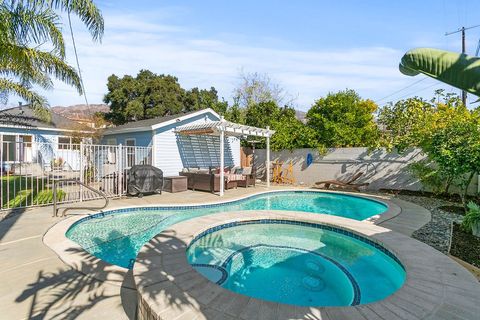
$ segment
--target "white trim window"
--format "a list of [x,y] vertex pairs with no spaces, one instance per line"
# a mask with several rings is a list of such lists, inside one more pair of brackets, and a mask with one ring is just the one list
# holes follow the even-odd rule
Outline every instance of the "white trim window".
[[58,136],[58,149],[61,150],[79,150],[80,148],[81,138],[69,136]]
[[27,135],[9,134],[0,134],[1,146],[1,162],[32,162],[32,146],[33,136],[26,134]]
[[126,163],[128,168],[129,168],[136,164],[136,147],[135,149],[136,143],[136,139],[134,138],[127,138],[126,140],[125,138],[126,158]]

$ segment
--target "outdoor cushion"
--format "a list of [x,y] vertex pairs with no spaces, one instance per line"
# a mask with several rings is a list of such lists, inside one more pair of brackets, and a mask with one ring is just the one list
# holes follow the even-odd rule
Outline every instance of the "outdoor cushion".
[[226,176],[225,174],[227,182],[234,181],[238,181],[245,180],[245,176],[240,174],[227,174]]
[[248,175],[252,174],[252,167],[246,167],[244,168],[243,169],[243,173],[244,175]]
[[237,167],[234,172],[236,174],[240,174],[240,175],[244,173],[244,172],[243,168],[239,168]]

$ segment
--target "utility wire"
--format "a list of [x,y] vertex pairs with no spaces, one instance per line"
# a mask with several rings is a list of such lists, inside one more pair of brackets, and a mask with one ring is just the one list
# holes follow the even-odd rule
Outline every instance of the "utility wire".
[[436,82],[428,86],[423,88],[423,89],[416,90],[407,94],[401,96],[396,99],[400,99],[411,96],[418,93],[435,86],[439,86],[443,84],[441,83],[440,83],[436,81]]
[[390,97],[395,95],[396,94],[414,86],[415,85],[429,78],[426,77],[421,79],[420,79],[409,85],[390,94],[382,98],[375,101],[375,103],[377,103],[386,99]]
[[89,105],[84,85],[83,79],[79,62],[78,53],[77,54],[76,44],[73,31],[70,14],[70,11],[67,11],[68,20],[73,46],[75,56],[79,75],[81,87],[82,87],[83,94],[87,107],[89,109]]

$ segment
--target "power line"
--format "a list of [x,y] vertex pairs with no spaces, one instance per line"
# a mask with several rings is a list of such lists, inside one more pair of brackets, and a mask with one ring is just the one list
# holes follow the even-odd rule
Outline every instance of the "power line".
[[439,86],[443,84],[441,83],[436,82],[428,86],[423,88],[423,89],[416,90],[407,94],[404,95],[397,98],[398,100],[406,97],[411,96],[418,93],[435,86]]
[[415,85],[429,78],[425,77],[425,78],[418,80],[411,84],[390,94],[382,98],[375,101],[375,103],[377,103],[390,97],[393,96],[398,93],[404,90],[414,86]]
[[73,45],[74,53],[76,60],[79,76],[84,98],[87,106],[88,109],[89,107],[89,105],[85,89],[82,75],[77,52],[75,40],[72,26],[70,14],[70,11],[67,11],[68,20],[71,36]]

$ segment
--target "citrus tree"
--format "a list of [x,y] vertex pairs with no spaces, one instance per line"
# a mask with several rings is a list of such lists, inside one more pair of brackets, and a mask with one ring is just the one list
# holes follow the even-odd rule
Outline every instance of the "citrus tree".
[[427,156],[425,160],[410,165],[411,172],[421,180],[424,185],[434,192],[449,192],[451,186],[455,186],[462,200],[464,200],[468,187],[474,175],[480,171],[480,116],[478,110],[468,110],[461,102],[457,94],[445,94],[442,90],[438,90],[435,98],[429,101],[416,97],[398,101],[394,104],[390,104],[384,107],[379,111],[378,122],[383,127],[381,139],[381,144],[389,149],[395,149],[402,151],[410,147],[420,147]]

